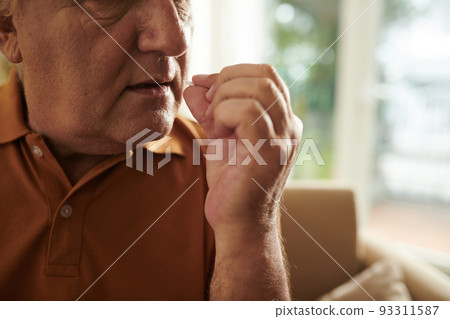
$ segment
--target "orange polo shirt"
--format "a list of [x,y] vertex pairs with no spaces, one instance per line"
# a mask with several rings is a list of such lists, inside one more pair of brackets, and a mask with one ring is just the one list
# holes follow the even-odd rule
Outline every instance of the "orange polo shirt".
[[[204,163],[200,166],[192,166],[192,140],[203,136],[198,126],[183,118],[177,118],[170,136],[171,161],[160,169],[156,167],[152,176],[126,166],[126,154],[112,157],[92,169],[75,185],[71,184],[41,136],[31,131],[24,122],[23,106],[16,73],[12,71],[9,83],[0,88],[0,300],[76,300],[81,296],[80,300],[204,300],[214,259],[214,235],[204,216],[204,204],[207,188]],[[155,165],[165,158],[165,150],[152,150]]]

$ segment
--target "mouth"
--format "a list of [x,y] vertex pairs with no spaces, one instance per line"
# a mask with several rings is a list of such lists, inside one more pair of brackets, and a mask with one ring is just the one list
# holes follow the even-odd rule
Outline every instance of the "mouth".
[[149,82],[144,82],[129,86],[126,89],[131,92],[147,96],[154,96],[152,97],[164,96],[170,93],[170,90],[172,82],[155,81],[157,82],[151,81],[147,81]]

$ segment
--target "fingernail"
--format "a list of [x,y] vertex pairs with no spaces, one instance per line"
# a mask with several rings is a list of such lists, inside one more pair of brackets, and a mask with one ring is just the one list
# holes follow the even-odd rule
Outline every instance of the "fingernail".
[[190,87],[194,87],[195,85],[196,84],[190,81],[186,81],[188,80],[184,81],[186,85]]

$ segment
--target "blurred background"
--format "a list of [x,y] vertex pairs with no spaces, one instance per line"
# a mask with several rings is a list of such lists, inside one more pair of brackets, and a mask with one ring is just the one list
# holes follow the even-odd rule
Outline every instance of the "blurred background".
[[[319,165],[314,156],[295,167],[291,179],[316,183],[341,182],[352,186],[357,194],[360,227],[377,233],[390,240],[398,242],[421,258],[450,274],[450,18],[450,0],[191,0],[194,12],[195,28],[191,74],[219,72],[224,66],[239,63],[269,63],[275,65],[286,82],[291,88],[292,105],[296,113],[304,122],[304,138],[314,140],[326,165]],[[2,59],[0,81],[6,81],[9,67]]]
[[291,178],[313,183],[341,182],[353,187],[357,194],[360,227],[375,232],[389,240],[396,241],[421,258],[450,274],[450,18],[450,1],[441,0],[192,0],[196,26],[191,74],[218,72],[225,66],[238,63],[269,63],[275,65],[291,89],[292,104],[296,114],[305,122],[304,138],[314,140],[326,164],[322,167],[313,158],[296,167]]

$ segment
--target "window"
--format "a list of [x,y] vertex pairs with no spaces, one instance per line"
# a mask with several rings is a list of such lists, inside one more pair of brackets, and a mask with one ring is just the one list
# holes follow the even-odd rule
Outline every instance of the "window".
[[379,105],[377,117],[377,132],[373,180],[374,204],[371,227],[392,239],[450,254],[450,212],[448,208],[450,203],[450,22],[448,18],[450,11],[450,3],[445,0],[416,0],[412,1],[388,0],[385,4],[379,43],[376,54],[380,70],[380,83],[378,91]]
[[268,3],[269,12],[268,17],[271,22],[271,43],[268,50],[267,60],[276,66],[283,78],[291,88],[291,98],[294,111],[304,121],[304,138],[310,138],[314,140],[326,164],[325,166],[320,166],[314,161],[309,161],[295,168],[292,178],[328,178],[332,177],[333,157],[332,149],[333,145],[334,106],[336,61],[336,46],[329,47],[338,38],[338,24],[339,0],[273,0]]
[[[429,203],[435,205],[450,205],[450,23],[448,19],[450,8],[448,1],[432,0],[406,2],[395,0],[386,2],[385,21],[377,56],[382,71],[381,102],[378,119],[377,160],[376,172],[379,197],[397,199],[421,203]],[[389,21],[390,17],[387,13],[392,11],[391,6],[395,6],[401,15],[393,21]]]

